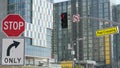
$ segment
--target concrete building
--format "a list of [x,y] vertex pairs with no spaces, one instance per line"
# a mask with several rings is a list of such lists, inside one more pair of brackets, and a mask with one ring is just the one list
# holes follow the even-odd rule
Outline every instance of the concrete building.
[[[25,39],[25,65],[40,65],[40,63],[44,63],[44,61],[47,65],[47,63],[51,57],[51,41],[53,25],[53,1],[51,0],[0,0],[0,20],[1,22],[3,18],[8,14],[19,14],[23,17],[26,22],[26,26],[24,34],[22,35]],[[0,31],[1,38],[0,39],[2,40],[2,38],[6,38],[7,37],[3,34],[4,33]],[[0,43],[2,46],[2,42],[1,40]]]

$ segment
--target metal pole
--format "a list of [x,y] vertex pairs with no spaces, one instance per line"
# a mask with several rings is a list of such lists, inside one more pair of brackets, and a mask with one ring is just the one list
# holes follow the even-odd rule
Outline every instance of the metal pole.
[[78,37],[76,43],[77,41],[77,60],[79,60],[79,40]]
[[[77,45],[77,62],[79,59],[79,22],[77,22],[77,37],[76,41]],[[76,0],[76,14],[80,14],[78,12],[78,0]]]
[[71,51],[73,64],[73,68],[74,68],[75,65],[74,60],[75,51],[74,48],[74,42],[72,42],[72,50]]
[[70,52],[72,52],[72,56],[73,64],[73,68],[74,68],[75,64],[74,66],[75,62],[74,64],[74,53],[75,55],[74,47],[72,47],[72,51]]
[[74,68],[74,57],[75,53],[74,48],[74,42],[73,40],[71,44],[73,46],[71,47],[69,43],[68,45],[68,49],[72,50],[71,51],[71,56],[73,57],[71,57],[73,62],[72,63],[72,68]]
[[75,63],[74,62],[74,54],[73,56],[73,68],[74,68],[75,64],[74,66]]
[[88,68],[88,64],[86,62],[86,68]]

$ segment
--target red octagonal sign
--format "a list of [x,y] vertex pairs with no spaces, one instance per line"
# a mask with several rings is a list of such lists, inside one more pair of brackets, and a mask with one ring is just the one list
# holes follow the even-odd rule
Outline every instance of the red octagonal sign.
[[10,14],[8,15],[3,19],[2,24],[2,31],[9,37],[18,37],[19,36],[24,32],[25,28],[25,22],[23,18],[19,15],[17,14]]

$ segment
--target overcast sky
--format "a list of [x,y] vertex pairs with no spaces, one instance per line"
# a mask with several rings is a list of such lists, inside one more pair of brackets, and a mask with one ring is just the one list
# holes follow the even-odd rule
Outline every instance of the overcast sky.
[[67,1],[69,0],[54,0],[54,2],[58,2]]
[[[68,0],[54,0],[54,2],[59,2],[66,1]],[[120,0],[116,0],[116,4],[120,4]]]
[[120,0],[116,0],[116,3],[119,4],[120,4]]

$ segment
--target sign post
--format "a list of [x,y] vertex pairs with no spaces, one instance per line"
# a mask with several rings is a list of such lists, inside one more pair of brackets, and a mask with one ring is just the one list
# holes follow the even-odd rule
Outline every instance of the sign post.
[[20,15],[16,14],[8,14],[3,20],[1,26],[3,28],[1,28],[4,33],[8,38],[3,39],[2,42],[2,63],[0,64],[5,65],[13,65],[12,67],[14,67],[14,65],[22,65],[24,64],[24,39],[19,38],[17,38],[21,36],[21,35],[25,30],[25,22],[24,20]]

